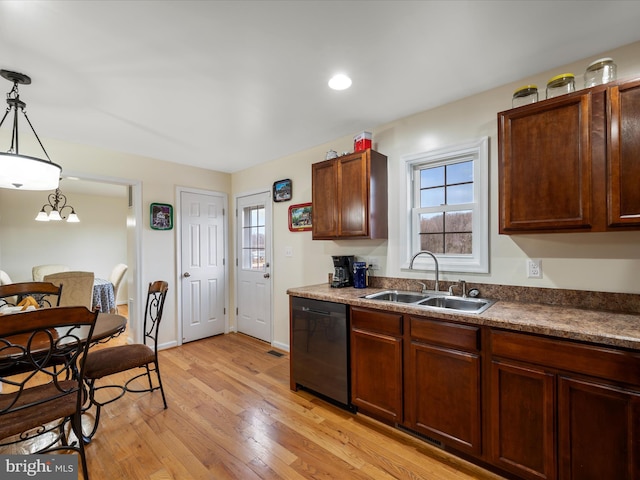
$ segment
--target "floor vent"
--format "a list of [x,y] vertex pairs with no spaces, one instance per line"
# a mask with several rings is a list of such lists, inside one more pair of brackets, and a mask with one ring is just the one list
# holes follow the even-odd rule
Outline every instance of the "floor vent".
[[444,444],[440,441],[423,434],[419,433],[407,428],[398,425],[398,428],[403,431],[424,441],[432,445],[441,449],[446,450]]
[[282,357],[284,354],[280,352],[273,350],[271,350],[267,352],[269,354],[278,357]]

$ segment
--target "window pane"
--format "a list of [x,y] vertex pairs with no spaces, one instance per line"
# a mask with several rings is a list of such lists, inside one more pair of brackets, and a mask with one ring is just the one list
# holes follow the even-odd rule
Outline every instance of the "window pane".
[[242,253],[241,251],[242,268],[254,270],[264,270],[265,253],[264,249],[265,233],[265,208],[261,206],[244,207],[243,214]]
[[250,230],[251,232],[251,234],[250,243],[246,246],[252,249],[257,247],[257,240],[256,229],[252,227]]
[[265,256],[264,255],[264,250],[260,249],[253,249],[251,252],[251,263],[252,269],[263,269],[264,265]]
[[447,205],[453,205],[467,203],[473,203],[473,184],[464,184],[460,185],[451,186],[447,187]]
[[420,189],[431,187],[444,185],[444,167],[442,166],[440,167],[422,169],[420,172],[421,176],[420,181]]
[[447,168],[447,184],[449,185],[458,183],[469,182],[473,182],[473,161],[464,162],[448,165]]
[[446,249],[445,253],[450,254],[472,254],[472,233],[453,233],[451,234],[445,234],[446,247],[444,248]]
[[446,213],[445,218],[445,226],[444,230],[448,232],[472,232],[472,222],[473,218],[471,209],[466,211],[452,212]]
[[445,191],[443,187],[433,188],[420,191],[421,197],[421,207],[430,207],[443,205],[445,202]]
[[444,232],[444,217],[443,213],[435,213],[431,214],[421,214],[420,217],[420,226],[419,224],[420,233],[440,233]]
[[420,234],[420,250],[427,250],[433,253],[440,254],[444,253],[444,241],[443,234]]
[[251,267],[251,250],[249,249],[243,249],[242,252],[242,267],[245,269],[250,269]]
[[258,247],[263,249],[265,245],[265,226],[261,226],[256,229],[257,240],[257,244],[256,244]]

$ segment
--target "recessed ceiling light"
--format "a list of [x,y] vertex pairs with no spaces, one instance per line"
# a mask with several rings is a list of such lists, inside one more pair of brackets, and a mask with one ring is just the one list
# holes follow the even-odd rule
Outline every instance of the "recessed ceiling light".
[[341,74],[337,74],[330,79],[328,83],[329,87],[335,90],[343,90],[348,88],[352,85],[352,81],[347,75]]

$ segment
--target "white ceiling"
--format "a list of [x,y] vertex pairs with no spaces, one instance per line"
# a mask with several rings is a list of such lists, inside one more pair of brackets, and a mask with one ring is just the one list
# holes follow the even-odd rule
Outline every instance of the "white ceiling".
[[[0,1],[0,67],[30,75],[34,83],[19,89],[38,135],[227,172],[234,172],[376,126],[623,45],[640,40],[640,2],[634,1],[134,1]],[[343,71],[353,78],[353,88],[339,93],[326,87],[330,75]],[[7,93],[12,85],[1,80],[0,85]],[[64,166],[65,159],[51,158]]]

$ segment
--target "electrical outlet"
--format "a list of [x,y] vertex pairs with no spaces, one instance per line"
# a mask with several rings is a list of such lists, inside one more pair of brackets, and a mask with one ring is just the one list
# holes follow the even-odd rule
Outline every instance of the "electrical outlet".
[[542,259],[527,259],[527,274],[528,278],[543,278],[542,267]]
[[285,257],[292,257],[293,255],[293,251],[291,246],[286,246],[285,249]]
[[379,270],[379,266],[376,261],[375,258],[376,257],[370,257],[365,259],[367,266],[370,271]]

